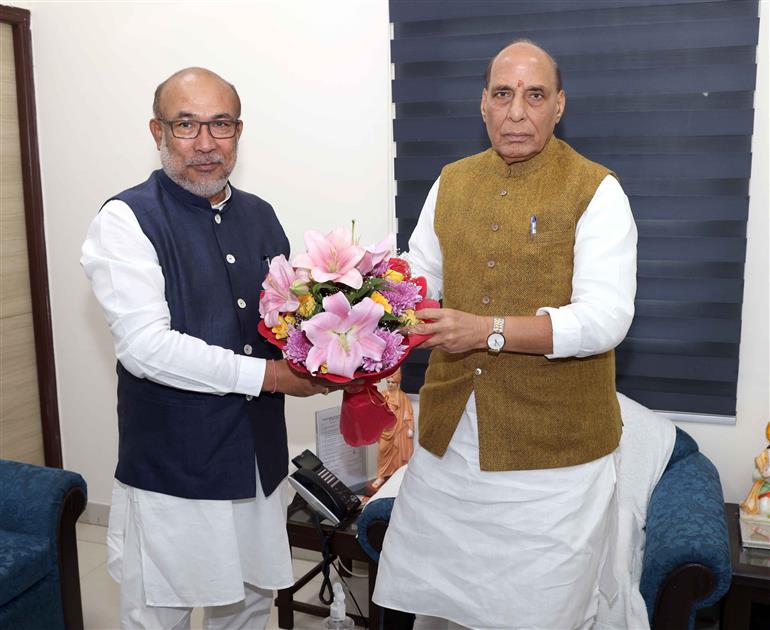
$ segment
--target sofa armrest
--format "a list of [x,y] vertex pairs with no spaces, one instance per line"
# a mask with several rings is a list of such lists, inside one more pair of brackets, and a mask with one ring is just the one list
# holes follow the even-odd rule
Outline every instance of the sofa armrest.
[[395,498],[390,497],[370,501],[357,520],[357,538],[360,546],[374,562],[378,562],[384,536],[391,514]]
[[38,466],[0,459],[0,529],[26,534],[38,535],[49,541],[56,553],[52,558],[54,575],[60,586],[64,626],[70,630],[83,629],[82,605],[80,589],[76,537],[76,523],[86,506],[87,490],[86,483],[80,475],[66,470]]
[[61,512],[66,498],[71,491],[86,493],[86,483],[80,475],[66,470],[44,467],[6,460],[0,460],[0,528],[20,533],[42,535],[53,541],[57,540],[57,531]]
[[649,502],[646,525],[646,539],[640,589],[646,604],[651,625],[659,630],[663,628],[693,628],[696,610],[716,603],[728,590],[731,582],[731,568],[723,496],[718,473],[712,463],[699,452],[694,452],[674,463],[665,472],[656,487]]

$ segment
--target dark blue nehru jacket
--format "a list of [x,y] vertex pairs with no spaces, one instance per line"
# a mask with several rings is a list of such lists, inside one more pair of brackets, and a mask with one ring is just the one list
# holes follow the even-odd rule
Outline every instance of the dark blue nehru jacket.
[[[171,313],[171,329],[241,354],[267,358],[280,358],[280,353],[257,333],[259,292],[271,257],[289,253],[289,243],[272,207],[262,199],[231,187],[231,198],[220,212],[213,211],[208,200],[187,192],[158,169],[147,181],[114,197],[125,202],[132,209],[141,228],[155,248],[165,279],[165,297]],[[169,387],[133,376],[118,362],[119,458],[115,478],[133,487],[191,499],[238,499],[256,496],[255,455],[265,496],[270,494],[287,474],[288,454],[283,395],[265,393],[250,400],[242,394],[217,395],[197,393]]]

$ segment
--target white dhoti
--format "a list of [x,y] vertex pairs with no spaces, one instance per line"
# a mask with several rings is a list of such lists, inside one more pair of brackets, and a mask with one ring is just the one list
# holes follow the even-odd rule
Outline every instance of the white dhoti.
[[557,469],[503,472],[484,472],[479,469],[475,400],[472,396],[444,457],[437,458],[420,447],[412,457],[397,497],[384,543],[373,600],[382,606],[446,619],[470,628],[567,630],[589,626],[596,614],[601,573],[607,564],[607,542],[614,524],[615,463],[612,454],[583,465]]
[[283,482],[269,497],[265,497],[257,475],[256,498],[228,501],[185,499],[133,488],[115,480],[107,541],[109,574],[121,585],[121,625],[126,628],[188,628],[190,611],[194,607],[205,607],[205,627],[264,627],[269,616],[273,590],[291,586],[294,581],[286,527],[287,483]]

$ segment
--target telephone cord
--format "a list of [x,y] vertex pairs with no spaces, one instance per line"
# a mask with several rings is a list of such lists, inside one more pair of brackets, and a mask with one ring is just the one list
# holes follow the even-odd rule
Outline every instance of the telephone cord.
[[[343,564],[341,560],[338,559],[338,565],[345,571],[350,574],[350,576],[358,578],[368,578],[368,574],[363,574],[355,573],[352,569],[352,562],[351,565],[351,569],[349,569]],[[340,569],[335,565],[335,570],[340,574]]]

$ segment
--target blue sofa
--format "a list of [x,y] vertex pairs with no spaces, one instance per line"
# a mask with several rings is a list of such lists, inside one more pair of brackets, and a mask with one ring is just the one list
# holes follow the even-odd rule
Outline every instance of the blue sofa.
[[85,508],[87,493],[86,483],[80,475],[64,470],[31,465],[0,459],[0,630],[82,630],[83,622],[78,566],[75,523]]
[[[648,507],[644,556],[640,590],[645,601],[651,626],[655,630],[693,630],[697,610],[717,603],[727,593],[731,582],[731,565],[723,496],[718,473],[713,465],[698,449],[697,443],[685,432],[677,427],[675,445],[667,466],[652,494]],[[374,561],[378,561],[394,498],[382,498],[368,505],[358,520],[358,539],[361,546]]]

